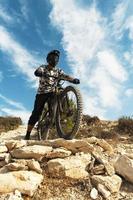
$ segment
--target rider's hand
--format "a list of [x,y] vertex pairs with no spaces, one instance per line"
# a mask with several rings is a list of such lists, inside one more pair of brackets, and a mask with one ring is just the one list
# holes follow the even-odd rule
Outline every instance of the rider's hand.
[[73,83],[76,84],[80,84],[80,80],[76,78],[74,80],[73,78]]

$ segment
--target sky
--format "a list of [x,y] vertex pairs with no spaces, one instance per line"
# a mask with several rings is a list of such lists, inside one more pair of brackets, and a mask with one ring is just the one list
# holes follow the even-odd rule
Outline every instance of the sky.
[[58,66],[63,69],[65,73],[69,74],[75,78],[79,78],[81,83],[77,86],[81,91],[83,102],[83,113],[93,116],[97,116],[102,119],[115,120],[123,116],[128,116],[132,117],[133,109],[133,0],[0,0],[0,116],[15,116],[20,117],[26,124],[32,111],[37,90],[38,84],[38,78],[34,76],[34,71],[42,64],[46,64],[46,57],[48,52],[54,49],[60,50],[61,54]]

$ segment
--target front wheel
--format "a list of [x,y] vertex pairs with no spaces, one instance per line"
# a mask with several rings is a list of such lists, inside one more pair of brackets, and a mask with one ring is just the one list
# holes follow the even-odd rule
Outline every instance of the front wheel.
[[50,122],[49,121],[49,107],[48,102],[46,102],[43,109],[42,113],[38,122],[37,130],[38,136],[38,140],[46,140],[48,138],[49,130],[50,129],[49,126]]
[[72,139],[77,133],[79,129],[82,118],[82,100],[81,95],[78,89],[72,86],[69,86],[64,89],[65,90],[61,93],[60,98],[58,103],[58,107],[56,117],[56,125],[57,131],[59,136],[65,139]]

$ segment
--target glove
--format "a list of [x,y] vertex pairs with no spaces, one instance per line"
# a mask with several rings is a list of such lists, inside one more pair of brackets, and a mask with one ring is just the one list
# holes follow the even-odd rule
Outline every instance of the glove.
[[80,84],[80,80],[76,78],[74,80],[73,78],[73,83],[76,84]]

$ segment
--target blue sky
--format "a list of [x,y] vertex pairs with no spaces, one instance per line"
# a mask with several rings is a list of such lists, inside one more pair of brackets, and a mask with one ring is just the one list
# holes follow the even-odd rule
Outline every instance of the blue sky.
[[60,49],[61,55],[59,65],[65,72],[75,77],[80,78],[81,83],[79,87],[82,94],[84,106],[84,113],[92,116],[96,115],[101,118],[106,119],[117,119],[123,115],[132,116],[133,110],[133,21],[133,0],[42,0],[0,0],[0,115],[20,116],[26,124],[32,110],[38,84],[38,79],[34,75],[34,70],[41,64],[46,63],[45,58],[48,52],[53,49]]

